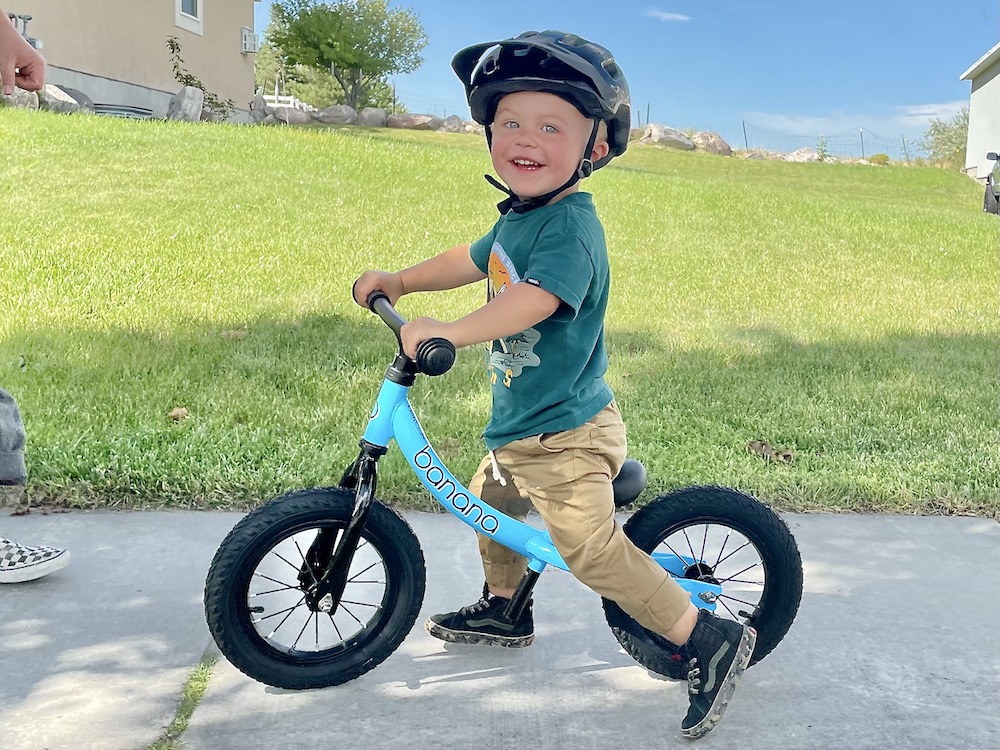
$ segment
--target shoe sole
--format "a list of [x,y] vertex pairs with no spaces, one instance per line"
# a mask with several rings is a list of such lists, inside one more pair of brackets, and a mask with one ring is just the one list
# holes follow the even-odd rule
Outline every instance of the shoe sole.
[[534,633],[523,636],[507,636],[488,634],[472,631],[460,631],[447,628],[431,620],[426,620],[424,630],[434,637],[447,642],[462,644],[496,646],[507,648],[523,648],[531,645],[534,640]]
[[689,739],[699,739],[711,732],[720,721],[731,699],[737,685],[748,665],[754,649],[757,637],[756,631],[750,627],[745,627],[742,639],[738,648],[736,657],[730,667],[711,707],[702,721],[693,727],[686,729],[682,729],[682,735]]
[[0,584],[11,583],[20,583],[35,580],[65,567],[70,562],[70,553],[65,550],[56,556],[34,564],[0,571]]

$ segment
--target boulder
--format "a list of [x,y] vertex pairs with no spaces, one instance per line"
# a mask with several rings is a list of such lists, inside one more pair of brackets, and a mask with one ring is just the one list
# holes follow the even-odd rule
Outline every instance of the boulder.
[[352,125],[358,122],[358,114],[353,108],[347,105],[339,104],[335,104],[313,113],[311,117],[317,121],[327,124],[344,125]]
[[224,119],[224,123],[239,125],[251,125],[256,124],[261,121],[255,118],[254,113],[245,110],[235,109]]
[[726,156],[732,156],[733,151],[730,145],[717,133],[703,131],[694,133],[691,139],[697,149],[706,152]]
[[691,138],[681,131],[665,126],[651,123],[647,125],[643,136],[639,141],[645,143],[652,143],[666,147],[684,150],[695,150],[695,145]]
[[261,94],[256,94],[253,98],[250,104],[250,114],[255,122],[260,122],[264,120],[269,113],[265,100]]
[[169,102],[166,116],[168,120],[179,120],[193,122],[197,122],[201,119],[204,102],[204,93],[201,89],[190,86],[185,86],[176,94],[172,96]]
[[797,150],[785,156],[784,160],[788,162],[804,163],[807,162],[816,162],[820,161],[818,153],[813,149],[806,147]]
[[438,129],[442,132],[455,133],[466,133],[466,122],[456,115],[451,115],[444,119],[441,125]]
[[80,105],[76,99],[58,87],[52,84],[47,84],[39,93],[39,109],[60,113],[72,114],[80,110]]
[[388,116],[387,110],[383,108],[377,108],[367,107],[362,109],[358,115],[357,124],[370,127],[386,127]]
[[0,106],[7,106],[35,110],[39,109],[39,97],[37,92],[29,91],[15,87],[13,93],[9,96],[0,92]]
[[391,128],[397,128],[419,130],[439,130],[443,122],[442,119],[432,115],[403,113],[399,114],[390,115],[387,120],[387,126]]
[[297,125],[312,123],[312,117],[309,112],[289,107],[276,107],[271,116],[275,121],[290,125],[294,124]]

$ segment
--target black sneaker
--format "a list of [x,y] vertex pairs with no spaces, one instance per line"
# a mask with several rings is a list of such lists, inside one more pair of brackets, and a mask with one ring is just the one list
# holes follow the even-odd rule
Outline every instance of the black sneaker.
[[683,736],[692,739],[699,739],[709,733],[721,720],[738,682],[749,663],[756,641],[756,632],[753,628],[734,621],[720,618],[705,610],[699,610],[698,620],[690,638],[681,650],[687,660],[690,706],[681,726]]
[[477,644],[515,648],[522,648],[531,645],[534,639],[532,604],[530,599],[518,620],[514,623],[503,614],[510,599],[489,595],[488,589],[484,589],[483,597],[477,602],[452,613],[432,615],[425,625],[427,632],[436,638],[453,643]]

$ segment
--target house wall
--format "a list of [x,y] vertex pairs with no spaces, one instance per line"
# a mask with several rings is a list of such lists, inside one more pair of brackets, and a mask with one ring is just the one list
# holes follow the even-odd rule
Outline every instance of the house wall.
[[968,175],[981,181],[985,181],[987,175],[991,170],[994,163],[986,159],[986,154],[991,151],[1000,152],[1000,59],[973,78],[972,83],[969,110],[969,128],[965,171]]
[[223,100],[231,99],[238,108],[247,109],[254,92],[254,54],[241,52],[241,27],[253,28],[253,0],[199,0],[202,21],[199,25],[179,15],[180,0],[8,0],[2,5],[8,13],[32,15],[26,31],[43,42],[41,51],[49,64],[47,81],[79,89],[97,104],[143,107],[162,117],[170,97],[181,88],[174,75],[166,42],[170,35],[178,39],[183,68],[198,78],[209,91]]

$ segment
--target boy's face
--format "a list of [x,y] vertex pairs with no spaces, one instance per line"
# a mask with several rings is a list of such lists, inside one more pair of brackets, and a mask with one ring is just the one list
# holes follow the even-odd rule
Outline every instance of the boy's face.
[[[581,114],[573,104],[553,94],[534,91],[506,94],[499,102],[492,127],[492,163],[497,173],[510,190],[522,199],[544,195],[565,183],[578,168],[595,123]],[[594,162],[608,153],[608,143],[602,139],[596,143],[590,158]],[[579,188],[578,183],[552,199],[551,204]]]

